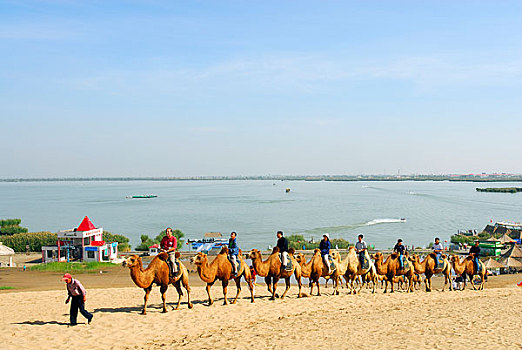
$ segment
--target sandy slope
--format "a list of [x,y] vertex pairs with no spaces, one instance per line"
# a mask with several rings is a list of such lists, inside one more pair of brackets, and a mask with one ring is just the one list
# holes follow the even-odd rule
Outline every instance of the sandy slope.
[[[476,291],[427,293],[420,291],[410,294],[399,292],[384,295],[380,289],[374,296],[367,291],[357,296],[346,295],[346,290],[342,290],[340,296],[327,295],[297,299],[295,285],[290,292],[290,297],[285,300],[268,301],[265,287],[257,286],[260,297],[253,306],[248,300],[246,287],[242,293],[242,299],[235,305],[222,306],[221,287],[215,286],[212,293],[218,298],[214,306],[208,307],[201,303],[206,299],[203,287],[193,287],[194,310],[188,310],[184,303],[181,310],[161,314],[158,288],[152,292],[150,313],[145,316],[140,315],[143,292],[137,288],[92,289],[88,291],[87,309],[96,311],[92,325],[81,324],[76,327],[68,327],[68,306],[64,304],[66,291],[50,291],[7,293],[0,295],[0,349],[64,348],[123,349],[137,349],[176,348],[181,345],[187,349],[234,348],[278,348],[295,345],[299,348],[374,348],[431,349],[486,348],[521,349],[522,339],[516,330],[522,322],[522,288],[514,286]],[[172,303],[176,297],[175,289],[169,289],[168,301]],[[229,288],[229,297],[233,294],[235,288]],[[80,323],[86,321],[79,315]]]

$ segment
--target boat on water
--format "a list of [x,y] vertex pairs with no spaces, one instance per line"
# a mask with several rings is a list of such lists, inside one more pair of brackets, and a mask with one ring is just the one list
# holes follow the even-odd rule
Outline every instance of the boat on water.
[[136,199],[140,199],[155,198],[159,196],[155,195],[149,194],[151,195],[138,195],[128,196],[125,198]]

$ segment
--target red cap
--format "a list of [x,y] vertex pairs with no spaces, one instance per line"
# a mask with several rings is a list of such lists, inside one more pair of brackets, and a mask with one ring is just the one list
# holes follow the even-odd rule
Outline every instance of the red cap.
[[65,281],[69,279],[72,279],[72,275],[68,273],[65,273],[62,278],[62,281]]

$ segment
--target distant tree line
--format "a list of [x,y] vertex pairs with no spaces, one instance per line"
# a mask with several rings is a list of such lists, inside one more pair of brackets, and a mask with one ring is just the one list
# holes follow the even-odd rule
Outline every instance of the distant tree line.
[[[320,241],[316,242],[311,242],[306,240],[303,235],[295,234],[287,236],[289,243],[289,248],[293,248],[297,250],[303,250],[301,249],[311,250],[319,248]],[[349,241],[343,239],[338,238],[330,240],[332,248],[347,249],[350,245]]]

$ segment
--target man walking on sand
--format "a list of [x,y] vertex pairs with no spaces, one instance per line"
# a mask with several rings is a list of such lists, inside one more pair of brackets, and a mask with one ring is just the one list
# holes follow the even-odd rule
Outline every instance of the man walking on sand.
[[85,310],[86,293],[85,289],[79,280],[72,278],[71,274],[67,273],[63,275],[62,281],[66,281],[66,286],[68,293],[68,297],[65,302],[67,304],[71,300],[70,311],[70,325],[73,326],[77,325],[77,315],[79,310],[82,315],[88,320],[88,324],[90,324],[93,318],[93,315]]

